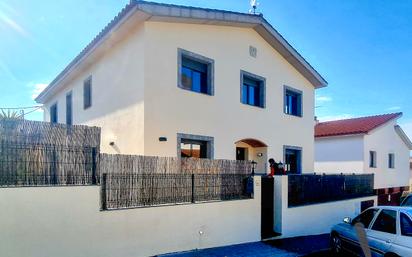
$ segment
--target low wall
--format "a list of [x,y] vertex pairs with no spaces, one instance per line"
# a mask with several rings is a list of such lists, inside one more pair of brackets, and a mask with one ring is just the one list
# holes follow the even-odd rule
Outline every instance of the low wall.
[[255,199],[207,203],[99,212],[99,187],[92,186],[80,187],[5,188],[0,189],[0,208],[1,212],[0,227],[0,256],[15,257],[127,257],[150,256],[165,253],[212,247],[256,241],[260,241],[260,177],[255,177]]
[[274,231],[282,234],[282,238],[329,233],[332,226],[338,223],[342,222],[343,218],[348,217],[354,217],[360,213],[362,201],[374,200],[376,206],[377,198],[376,196],[367,197],[317,204],[288,208],[288,176],[275,176],[274,183],[275,210],[274,215]]

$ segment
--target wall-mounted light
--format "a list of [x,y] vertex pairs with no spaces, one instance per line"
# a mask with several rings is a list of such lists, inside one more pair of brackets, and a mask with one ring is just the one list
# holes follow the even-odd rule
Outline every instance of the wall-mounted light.
[[257,155],[258,157],[262,157],[263,155],[263,153],[258,153]]
[[162,142],[166,142],[167,141],[167,137],[159,137],[159,141]]

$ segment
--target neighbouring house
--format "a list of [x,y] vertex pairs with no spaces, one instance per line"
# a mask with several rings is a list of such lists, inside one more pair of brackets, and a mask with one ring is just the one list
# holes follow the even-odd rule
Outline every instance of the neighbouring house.
[[49,85],[35,100],[45,107],[44,120],[59,123],[92,125],[102,127],[101,151],[110,153],[248,160],[257,161],[256,173],[267,172],[267,159],[272,158],[285,163],[289,173],[313,172],[314,155],[313,122],[315,89],[327,86],[327,82],[262,16],[225,11],[136,1],[131,1]]
[[378,204],[398,204],[400,195],[404,190],[408,190],[410,174],[410,151],[412,147],[411,141],[397,123],[397,121],[402,115],[402,113],[395,113],[374,116],[317,123],[315,127],[315,171],[321,173],[373,173],[375,178],[374,187],[378,195]]

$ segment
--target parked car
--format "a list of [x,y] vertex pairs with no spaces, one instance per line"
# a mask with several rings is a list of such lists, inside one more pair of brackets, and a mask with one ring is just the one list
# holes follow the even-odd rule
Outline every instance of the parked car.
[[[333,252],[337,255],[347,252],[360,256],[364,256],[360,241],[362,241],[362,237],[357,235],[366,233],[367,245],[365,240],[365,246],[369,247],[372,256],[376,256],[393,257],[397,256],[408,257],[412,256],[412,207],[406,207],[378,206],[380,207],[371,207],[352,220],[349,218],[345,218],[343,223],[338,224],[333,227],[331,231],[331,247]],[[365,229],[359,233],[355,224],[361,223]]]
[[399,205],[404,206],[412,207],[412,193],[409,193],[407,194],[404,196],[404,194],[401,198],[401,204]]

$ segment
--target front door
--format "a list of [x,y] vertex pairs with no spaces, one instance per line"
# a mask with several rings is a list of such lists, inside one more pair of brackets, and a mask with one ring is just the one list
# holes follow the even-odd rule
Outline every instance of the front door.
[[247,160],[246,156],[247,150],[247,148],[240,147],[236,147],[236,160]]

